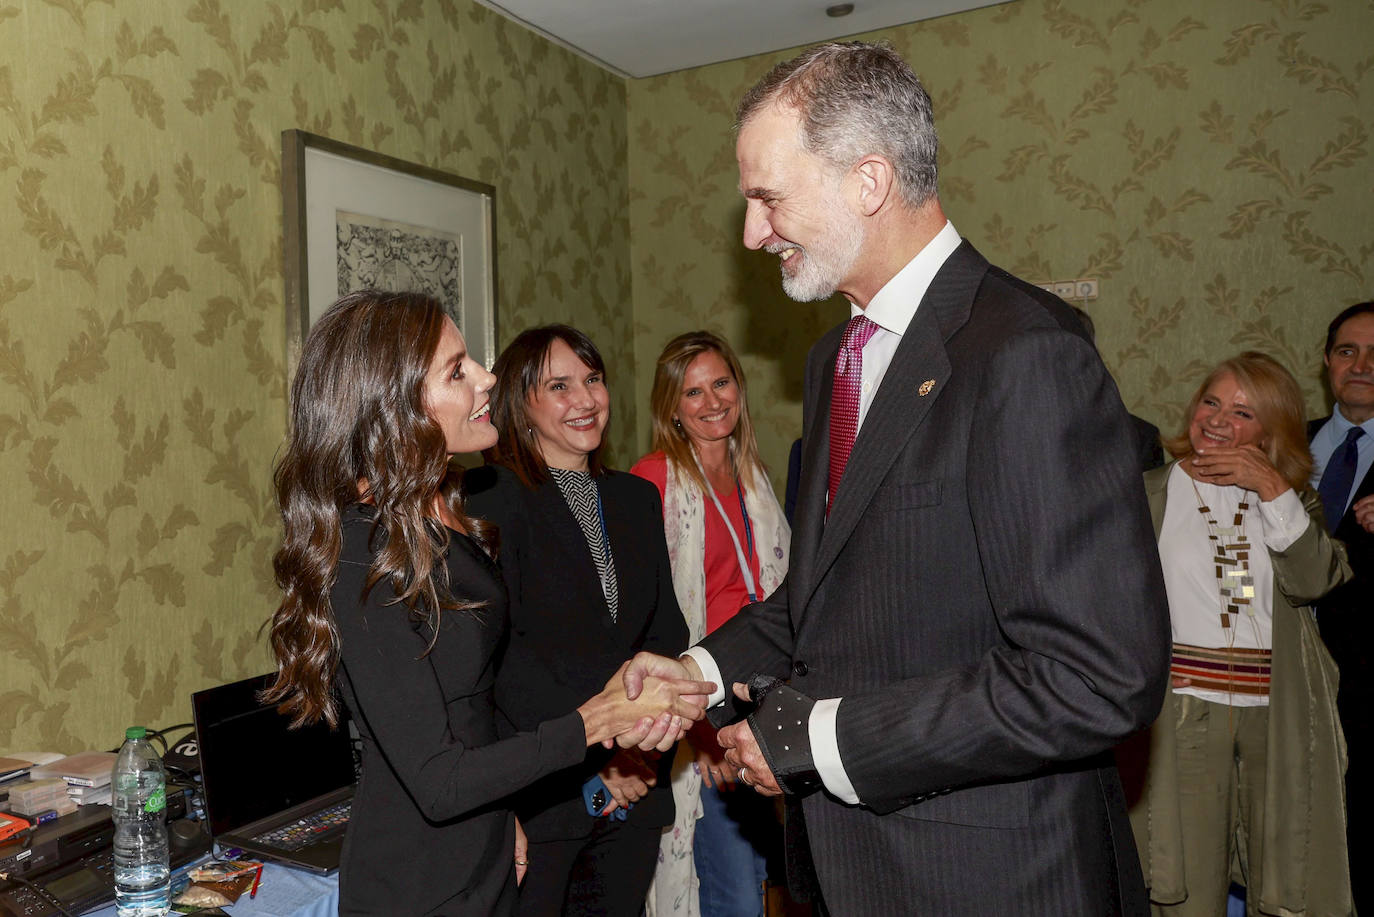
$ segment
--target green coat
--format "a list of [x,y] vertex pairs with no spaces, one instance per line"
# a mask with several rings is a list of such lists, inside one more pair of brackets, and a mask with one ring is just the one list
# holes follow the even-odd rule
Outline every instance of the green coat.
[[[1273,649],[1263,852],[1248,895],[1262,913],[1308,917],[1347,917],[1353,913],[1346,842],[1344,776],[1346,761],[1345,743],[1336,714],[1337,668],[1320,638],[1309,604],[1351,576],[1343,545],[1329,537],[1321,520],[1320,497],[1308,490],[1301,495],[1311,520],[1304,534],[1284,552],[1269,551],[1274,570]],[[1169,691],[1160,716],[1144,740],[1133,747],[1143,753],[1148,746],[1147,761],[1123,762],[1123,770],[1144,770],[1144,791],[1129,813],[1152,900],[1162,904],[1178,903],[1187,896],[1187,877],[1182,852],[1175,732],[1169,725],[1177,721],[1179,696]],[[1147,472],[1144,480],[1157,538],[1163,523],[1170,465]]]

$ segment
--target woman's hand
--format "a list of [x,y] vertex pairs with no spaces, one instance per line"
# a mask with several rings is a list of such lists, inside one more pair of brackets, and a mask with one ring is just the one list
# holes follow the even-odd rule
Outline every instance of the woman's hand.
[[613,800],[601,814],[606,815],[620,808],[626,808],[643,798],[657,782],[656,773],[642,754],[634,749],[622,749],[617,751],[608,764],[599,773]]
[[514,860],[517,885],[522,883],[528,868],[528,840],[519,819],[515,818],[515,833]]
[[606,743],[620,735],[633,732],[641,738],[644,722],[655,723],[665,712],[671,715],[670,730],[676,732],[683,722],[701,719],[705,715],[699,699],[715,690],[715,685],[710,682],[646,675],[634,700],[627,698],[623,675],[631,664],[627,660],[611,678],[601,692],[577,708],[584,721],[587,744]]
[[1269,502],[1291,488],[1274,467],[1265,453],[1253,444],[1239,447],[1218,447],[1199,450],[1190,460],[1194,477],[1205,482],[1223,486],[1236,486],[1256,492],[1262,501]]
[[689,732],[688,741],[694,750],[697,769],[705,786],[721,790],[731,789],[737,783],[737,771],[724,757],[724,749],[720,747],[716,737],[716,730],[708,722],[697,723]]

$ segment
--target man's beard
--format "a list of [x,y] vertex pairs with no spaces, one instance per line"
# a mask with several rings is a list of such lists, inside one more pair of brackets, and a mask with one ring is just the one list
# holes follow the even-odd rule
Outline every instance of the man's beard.
[[790,273],[787,264],[782,264],[782,285],[788,296],[799,302],[818,301],[830,298],[852,269],[862,249],[864,229],[861,223],[847,212],[838,207],[834,209],[836,216],[831,234],[808,248],[787,245],[779,247],[782,251],[791,246],[798,249],[793,258],[801,258],[799,269]]

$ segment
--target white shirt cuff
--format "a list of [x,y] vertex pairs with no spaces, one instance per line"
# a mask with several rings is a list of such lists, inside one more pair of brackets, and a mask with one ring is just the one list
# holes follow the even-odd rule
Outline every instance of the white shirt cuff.
[[842,698],[817,700],[812,709],[808,723],[813,763],[826,789],[837,798],[848,804],[857,805],[860,801],[844,768],[840,758],[836,733],[836,714]]
[[1259,501],[1259,509],[1264,528],[1264,541],[1269,549],[1280,552],[1287,550],[1307,529],[1310,523],[1310,518],[1301,500],[1294,490],[1290,488],[1270,502]]
[[721,704],[727,696],[727,687],[724,683],[718,666],[709,652],[699,646],[694,646],[687,649],[682,655],[691,657],[697,664],[702,673],[702,680],[714,682],[718,688],[709,698],[707,704],[708,708]]

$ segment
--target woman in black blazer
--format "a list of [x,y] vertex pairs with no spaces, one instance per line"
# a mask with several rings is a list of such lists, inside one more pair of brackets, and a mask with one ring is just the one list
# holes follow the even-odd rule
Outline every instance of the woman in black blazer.
[[493,376],[467,355],[462,336],[437,302],[423,295],[364,292],[342,298],[313,325],[293,382],[289,438],[275,478],[286,534],[273,563],[284,595],[270,628],[279,674],[265,696],[298,723],[341,719],[336,687],[362,738],[362,772],[342,858],[341,915],[508,915],[514,913],[518,882],[527,864],[522,837],[507,797],[538,778],[583,761],[586,747],[625,733],[664,708],[668,694],[660,690],[654,703],[626,702],[618,675],[594,691],[571,695],[557,714],[499,736],[492,695],[499,649],[507,634],[506,594],[492,557],[490,529],[464,514],[461,495],[443,493],[449,455],[488,448],[497,440],[486,409]]
[[[675,657],[687,644],[687,629],[675,599],[656,488],[639,478],[603,468],[598,457],[609,413],[604,364],[592,342],[575,328],[555,324],[525,331],[497,359],[493,419],[502,439],[490,465],[467,473],[468,511],[499,526],[502,569],[510,595],[512,631],[496,685],[497,706],[511,734],[565,713],[587,685],[602,686],[626,657],[642,649]],[[530,840],[530,867],[520,894],[521,917],[567,914],[639,915],[654,870],[661,830],[673,821],[673,803],[668,780],[672,755],[596,748],[579,763],[540,780],[517,796],[516,809]],[[598,775],[607,786],[607,815],[588,815],[582,787]]]

